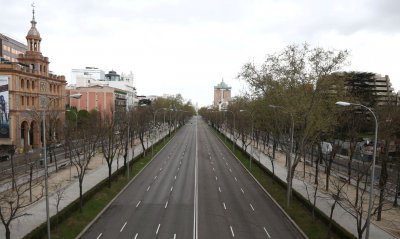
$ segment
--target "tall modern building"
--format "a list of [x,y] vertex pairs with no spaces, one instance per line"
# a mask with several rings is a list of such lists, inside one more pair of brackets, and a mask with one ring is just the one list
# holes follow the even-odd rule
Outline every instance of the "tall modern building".
[[226,108],[229,103],[229,102],[231,99],[231,87],[230,87],[225,83],[223,79],[222,80],[218,85],[214,86],[214,106],[219,108],[219,110],[224,109]]
[[65,116],[65,98],[64,100],[66,80],[64,76],[58,76],[49,72],[49,61],[48,57],[43,56],[41,52],[41,37],[36,27],[34,10],[30,28],[26,36],[27,44],[26,52],[18,54],[17,61],[4,61],[0,62],[0,145],[15,145],[17,149],[24,150],[42,147],[43,139],[43,127],[41,114],[45,109],[52,114],[47,114],[47,140],[52,142],[58,140],[62,133],[63,124]]
[[109,71],[106,75],[103,70],[93,67],[87,67],[84,69],[73,69],[71,74],[72,78],[72,82],[76,82],[76,85],[71,85],[70,89],[85,87],[100,86],[105,86],[122,90],[124,92],[126,92],[126,108],[136,105],[138,101],[137,97],[137,93],[136,89],[134,85],[134,77],[132,72],[128,74],[123,73],[120,75],[114,70]]
[[0,33],[0,57],[7,61],[16,62],[19,55],[20,54],[24,54],[27,50],[27,46],[7,36]]

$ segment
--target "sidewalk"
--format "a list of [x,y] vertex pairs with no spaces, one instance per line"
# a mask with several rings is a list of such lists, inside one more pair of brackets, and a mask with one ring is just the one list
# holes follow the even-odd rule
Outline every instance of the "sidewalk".
[[[55,185],[61,185],[65,189],[62,200],[60,202],[59,209],[60,211],[79,197],[79,184],[77,178],[73,176],[71,181],[69,181],[70,175],[69,167],[64,167],[66,168],[56,173],[49,175],[49,205],[50,217],[56,214],[56,196],[51,187]],[[10,227],[12,239],[18,239],[22,238],[43,223],[46,222],[46,211],[45,196],[39,201],[27,208],[24,212],[29,214],[28,216],[24,216],[13,221]],[[83,182],[83,194],[103,180],[108,177],[108,168],[105,160],[101,154],[97,154],[91,161]],[[136,156],[143,152],[140,142],[133,147],[134,152],[134,156]],[[5,234],[5,228],[1,223],[0,228],[0,238],[3,238]],[[113,172],[117,171],[117,160],[113,160],[112,171]],[[119,168],[123,167],[123,157],[119,157]],[[130,150],[128,157],[129,161],[132,157],[132,150]],[[76,169],[72,165],[72,173],[76,174]],[[148,144],[147,148],[151,148],[151,140]],[[158,141],[162,140],[162,136],[156,140]],[[168,131],[163,134],[168,135]]]
[[[344,210],[344,209],[337,205],[333,213],[333,220],[340,224],[344,228],[357,237],[357,233],[356,220]],[[295,178],[294,177],[292,185],[293,189],[302,195],[306,200],[309,196],[313,201],[313,186],[308,184],[308,183]],[[275,176],[286,182],[287,170],[285,164],[284,154],[277,151],[277,156],[279,153],[281,157],[277,157],[274,161]],[[333,203],[333,200],[326,199],[322,193],[319,190],[317,193],[317,202],[316,204],[317,208],[329,216],[331,204]],[[370,238],[389,239],[397,238],[377,226],[371,223],[370,228]],[[259,158],[260,163],[272,172],[272,165],[270,160],[267,155],[266,155],[255,147],[253,147],[253,158],[258,161]],[[241,148],[241,142],[237,139],[236,144],[238,148]],[[246,151],[250,154],[251,152],[252,145],[249,145]],[[233,139],[229,133],[225,133],[228,138]],[[306,187],[305,183],[306,183],[309,191],[309,195],[307,195]],[[299,164],[298,168],[301,166]],[[363,235],[365,236],[365,231]]]

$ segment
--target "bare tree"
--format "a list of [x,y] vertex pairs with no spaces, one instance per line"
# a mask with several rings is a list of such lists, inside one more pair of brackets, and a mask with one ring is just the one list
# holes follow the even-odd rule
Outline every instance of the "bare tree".
[[83,202],[82,193],[83,185],[83,181],[89,164],[91,160],[95,155],[97,143],[99,142],[100,136],[100,132],[99,123],[100,119],[98,114],[93,114],[95,115],[90,115],[90,117],[82,121],[82,126],[79,130],[75,128],[75,124],[67,124],[66,136],[65,139],[66,139],[65,146],[66,148],[72,163],[75,167],[77,174],[79,184],[80,204],[80,212],[82,212]]
[[118,155],[121,146],[118,141],[118,134],[120,134],[118,122],[116,115],[112,110],[112,114],[104,116],[101,122],[101,130],[102,134],[100,139],[100,143],[102,150],[103,157],[105,158],[108,168],[108,187],[111,188],[112,165],[114,160]]
[[19,218],[26,216],[31,214],[24,211],[24,209],[41,199],[43,196],[43,189],[41,194],[35,195],[33,200],[30,200],[29,195],[30,186],[26,183],[22,183],[18,185],[13,189],[8,191],[0,194],[0,219],[5,229],[5,239],[11,239],[11,232],[10,228],[11,222]]
[[[342,199],[339,204],[342,208],[346,211],[355,219],[358,238],[362,239],[363,234],[367,226],[366,216],[368,208],[369,191],[367,190],[369,183],[368,176],[368,172],[372,164],[363,162],[362,164],[356,164],[358,165],[353,174],[354,176],[352,177],[355,182],[354,192],[348,190],[342,192]],[[377,205],[375,202],[375,193],[372,201],[373,209],[371,213],[371,219],[376,213],[377,209]]]
[[62,183],[58,183],[56,184],[55,184],[53,189],[55,192],[55,196],[54,200],[55,200],[54,204],[56,208],[56,228],[57,228],[59,221],[59,206],[61,202],[65,197],[65,192],[66,188],[62,186]]

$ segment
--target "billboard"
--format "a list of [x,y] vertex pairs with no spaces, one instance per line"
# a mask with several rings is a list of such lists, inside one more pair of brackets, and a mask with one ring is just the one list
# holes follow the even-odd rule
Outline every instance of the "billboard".
[[9,89],[8,91],[9,80],[10,76],[6,75],[0,75],[0,138],[9,138],[10,136],[10,132],[9,134],[10,129],[9,124],[10,126],[9,119]]

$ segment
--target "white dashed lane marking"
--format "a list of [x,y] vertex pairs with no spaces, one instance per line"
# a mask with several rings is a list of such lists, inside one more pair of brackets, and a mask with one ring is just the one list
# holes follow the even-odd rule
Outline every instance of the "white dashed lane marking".
[[141,201],[139,201],[136,206],[136,208],[140,205]]
[[223,201],[223,206],[226,211],[226,206],[224,202]]
[[161,224],[159,224],[156,231],[156,236],[158,234],[160,227]]
[[127,223],[126,221],[120,230],[121,233],[125,227]]
[[244,195],[244,191],[241,187],[241,191]]
[[265,227],[264,226],[264,231],[265,231],[268,237],[268,238],[272,238],[271,237]]
[[134,238],[135,239],[137,239],[138,235],[138,234],[137,232]]
[[255,210],[251,203],[250,202],[250,207],[251,207],[254,212]]
[[234,232],[232,226],[230,226],[230,230],[231,230],[232,237],[234,237]]
[[96,239],[97,239],[101,238],[102,234],[101,232]]
[[146,191],[149,191],[150,187],[149,185]]

